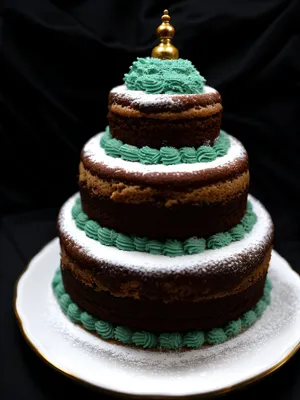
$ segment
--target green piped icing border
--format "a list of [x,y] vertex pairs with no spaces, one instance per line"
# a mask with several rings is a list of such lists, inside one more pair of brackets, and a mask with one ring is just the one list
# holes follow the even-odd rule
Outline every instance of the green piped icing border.
[[136,251],[145,252],[172,257],[195,254],[199,254],[208,249],[213,250],[227,246],[232,242],[242,240],[246,234],[250,232],[257,221],[257,217],[253,210],[252,205],[249,200],[247,203],[247,210],[240,223],[228,231],[214,234],[206,239],[195,237],[191,237],[183,241],[170,239],[164,242],[156,240],[151,240],[147,238],[119,233],[112,229],[106,227],[102,227],[95,221],[89,219],[87,215],[83,212],[80,198],[77,198],[74,205],[71,210],[72,216],[78,229],[83,230],[88,237],[99,242],[103,245],[110,246],[114,246],[121,250],[128,251]]
[[220,134],[213,146],[203,145],[197,148],[191,147],[185,147],[178,149],[171,147],[161,147],[159,150],[145,146],[141,148],[131,145],[125,144],[121,141],[112,137],[108,126],[102,135],[100,141],[100,145],[104,150],[107,155],[116,158],[121,158],[124,160],[134,162],[139,162],[143,164],[152,164],[175,165],[183,163],[189,164],[194,163],[206,163],[211,162],[220,157],[226,155],[230,146],[230,142],[228,134],[224,131],[220,129]]
[[267,278],[264,289],[264,295],[251,310],[245,313],[237,320],[231,321],[224,326],[205,331],[200,330],[196,330],[184,333],[175,332],[167,333],[155,333],[144,331],[134,331],[127,327],[114,325],[106,321],[96,319],[85,311],[81,310],[72,300],[70,296],[66,292],[62,280],[61,270],[58,268],[52,281],[52,287],[61,309],[73,323],[82,324],[86,330],[96,332],[102,339],[115,339],[126,344],[133,344],[139,347],[147,348],[178,349],[185,347],[192,348],[200,348],[205,344],[214,345],[222,343],[231,338],[236,336],[243,330],[253,325],[262,314],[270,303],[270,294],[272,287],[271,281]]

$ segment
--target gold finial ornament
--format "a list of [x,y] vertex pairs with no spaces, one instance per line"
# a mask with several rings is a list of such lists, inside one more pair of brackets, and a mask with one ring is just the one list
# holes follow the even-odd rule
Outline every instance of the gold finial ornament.
[[154,58],[167,59],[179,59],[179,54],[178,50],[171,42],[171,41],[175,33],[174,27],[169,23],[170,19],[168,12],[168,10],[164,10],[163,16],[161,18],[163,24],[159,25],[156,31],[157,34],[160,39],[160,44],[154,48],[153,48],[151,56]]

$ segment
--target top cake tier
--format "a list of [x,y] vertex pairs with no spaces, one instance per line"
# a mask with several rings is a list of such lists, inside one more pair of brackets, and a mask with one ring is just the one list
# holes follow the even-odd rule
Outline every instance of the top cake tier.
[[157,94],[147,93],[141,90],[130,90],[124,85],[115,87],[109,94],[108,111],[108,121],[112,137],[120,140],[125,143],[139,147],[147,146],[158,149],[165,145],[177,148],[206,145],[213,145],[220,132],[222,109],[221,95],[214,89],[204,85],[202,93],[186,94],[173,94],[163,93]]

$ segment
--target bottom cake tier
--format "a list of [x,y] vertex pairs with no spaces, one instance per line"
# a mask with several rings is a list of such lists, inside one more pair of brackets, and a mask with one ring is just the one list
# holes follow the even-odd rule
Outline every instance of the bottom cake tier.
[[115,325],[109,322],[94,317],[82,309],[71,299],[70,295],[66,292],[63,284],[61,271],[59,268],[56,272],[52,282],[52,286],[56,297],[62,310],[73,323],[81,324],[86,330],[98,334],[100,338],[108,340],[115,340],[128,345],[135,345],[147,349],[155,348],[166,349],[199,348],[205,345],[212,345],[219,344],[237,335],[255,323],[261,316],[270,302],[270,294],[272,287],[270,280],[266,280],[262,297],[254,307],[239,318],[235,320],[230,321],[224,326],[207,330],[193,330],[185,332],[154,332],[134,330],[128,327],[120,325]]
[[[102,228],[91,221],[83,214],[78,215],[80,223],[74,217],[73,209],[77,194],[65,203],[60,212],[58,226],[61,248],[61,276],[57,275],[53,283],[62,307],[74,322],[81,321],[86,328],[102,332],[107,329],[108,338],[113,337],[126,343],[135,343],[132,337],[134,331],[142,338],[146,335],[157,338],[164,332],[165,337],[181,338],[175,347],[182,347],[182,340],[188,334],[202,338],[203,330],[210,332],[208,343],[219,342],[251,324],[262,312],[269,300],[269,292],[266,280],[273,240],[273,226],[270,216],[262,205],[249,195],[249,215],[255,214],[255,221],[247,227],[247,222],[241,229],[231,230],[232,239],[228,240],[229,232],[223,233],[206,242],[200,253],[173,257],[136,251],[126,251],[116,247],[103,244]],[[158,342],[163,348],[164,339]]]

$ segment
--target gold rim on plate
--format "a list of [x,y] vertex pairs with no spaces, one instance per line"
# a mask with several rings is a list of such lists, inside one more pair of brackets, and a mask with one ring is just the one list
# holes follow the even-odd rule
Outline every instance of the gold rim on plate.
[[[99,390],[107,394],[125,398],[144,399],[182,399],[205,398],[212,397],[218,395],[225,394],[234,390],[242,389],[248,385],[252,384],[273,373],[282,366],[295,355],[300,348],[300,342],[280,361],[265,371],[253,377],[231,386],[202,394],[196,394],[179,396],[159,395],[145,395],[129,394],[108,389],[92,384],[84,380],[68,371],[61,368],[50,361],[33,343],[26,333],[21,318],[18,313],[16,304],[17,302],[17,291],[19,282],[24,274],[30,266],[32,259],[31,259],[15,283],[14,294],[14,300],[13,305],[15,314],[20,331],[34,352],[48,365],[57,371],[76,382],[84,385],[91,389]],[[50,242],[41,248],[40,252],[41,252]],[[291,269],[293,268],[288,264]]]

